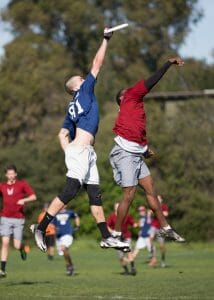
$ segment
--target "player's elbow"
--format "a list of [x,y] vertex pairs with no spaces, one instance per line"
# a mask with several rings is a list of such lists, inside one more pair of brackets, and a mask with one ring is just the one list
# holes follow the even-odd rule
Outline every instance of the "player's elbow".
[[68,134],[68,130],[66,129],[61,129],[59,133],[58,134],[58,138],[60,141],[65,139],[66,138]]

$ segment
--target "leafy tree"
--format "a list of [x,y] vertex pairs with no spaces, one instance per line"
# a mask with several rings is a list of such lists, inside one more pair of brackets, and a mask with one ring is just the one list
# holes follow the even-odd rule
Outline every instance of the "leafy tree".
[[[3,16],[13,26],[14,40],[5,47],[5,55],[0,64],[0,135],[0,166],[1,170],[9,161],[16,163],[22,176],[28,179],[36,190],[40,201],[26,208],[29,216],[29,222],[36,219],[39,207],[58,193],[63,185],[65,170],[63,156],[56,137],[63,119],[68,98],[63,92],[63,81],[68,74],[85,73],[89,70],[91,61],[98,46],[104,26],[127,22],[131,25],[128,29],[114,34],[108,52],[105,65],[99,77],[96,90],[102,115],[100,128],[96,141],[96,147],[98,155],[98,164],[101,176],[104,207],[108,213],[113,207],[113,202],[121,198],[121,190],[113,182],[111,168],[108,161],[108,154],[113,143],[113,134],[111,130],[117,109],[113,102],[115,93],[122,87],[129,86],[137,80],[148,76],[170,56],[177,55],[180,47],[192,23],[200,21],[201,15],[196,0],[160,1],[156,0],[120,1],[80,0],[76,1],[62,0],[11,0]],[[178,228],[191,238],[211,238],[214,229],[209,225],[212,215],[211,208],[212,183],[210,166],[213,160],[211,147],[213,143],[211,100],[205,99],[179,105],[167,105],[164,114],[162,104],[151,101],[147,101],[149,142],[157,153],[157,160],[149,162],[159,192],[164,195],[170,206],[172,218]],[[213,66],[192,59],[187,61],[183,69],[173,68],[166,75],[155,89],[157,91],[213,88]],[[82,232],[97,234],[96,226],[89,213],[87,196],[82,191],[71,205],[83,218]],[[145,201],[143,191],[139,190],[135,202],[131,210],[136,216],[135,207]],[[204,210],[204,215],[200,214],[200,208]]]

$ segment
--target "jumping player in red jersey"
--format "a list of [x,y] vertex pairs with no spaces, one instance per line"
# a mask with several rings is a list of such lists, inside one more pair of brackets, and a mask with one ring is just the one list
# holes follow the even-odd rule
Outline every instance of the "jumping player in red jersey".
[[8,256],[9,248],[10,236],[13,235],[13,242],[16,249],[20,251],[21,258],[26,261],[26,254],[22,240],[23,229],[25,221],[24,214],[24,205],[28,202],[36,200],[36,196],[35,193],[29,184],[24,180],[17,180],[17,170],[15,165],[10,165],[5,168],[5,175],[8,181],[0,183],[0,193],[3,199],[3,208],[1,211],[1,223],[0,232],[2,237],[1,258],[1,263],[0,278],[6,277],[6,265]]
[[116,135],[115,140],[116,144],[113,148],[110,154],[110,160],[113,170],[114,178],[117,184],[121,186],[123,191],[123,198],[118,208],[117,215],[117,219],[113,236],[119,238],[120,240],[122,224],[132,202],[138,185],[144,189],[148,203],[160,223],[161,227],[159,234],[169,239],[179,242],[184,242],[185,240],[175,232],[167,222],[162,212],[161,207],[154,190],[152,178],[144,159],[154,155],[153,151],[148,146],[146,131],[146,117],[143,98],[162,77],[172,64],[181,66],[185,63],[178,57],[175,58],[171,58],[157,71],[149,78],[146,80],[141,80],[129,88],[123,89],[116,95],[116,100],[120,108],[113,130]]

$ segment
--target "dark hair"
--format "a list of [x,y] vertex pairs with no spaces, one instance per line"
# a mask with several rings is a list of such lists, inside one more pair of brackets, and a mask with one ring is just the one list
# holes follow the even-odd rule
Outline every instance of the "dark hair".
[[120,106],[121,99],[120,101],[121,93],[122,93],[124,89],[123,89],[119,90],[119,91],[116,95],[116,101],[119,106]]
[[5,174],[8,170],[12,170],[16,172],[17,174],[17,169],[15,165],[13,164],[9,164],[11,165],[7,165],[4,170],[5,170]]

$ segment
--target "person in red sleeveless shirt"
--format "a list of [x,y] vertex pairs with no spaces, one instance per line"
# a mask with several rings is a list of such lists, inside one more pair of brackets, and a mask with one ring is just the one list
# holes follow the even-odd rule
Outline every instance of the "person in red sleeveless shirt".
[[[121,264],[124,269],[123,273],[120,274],[125,275],[131,275],[135,276],[137,272],[134,264],[134,260],[132,257],[132,253],[130,252],[126,253],[122,252],[124,251],[118,250],[118,256]],[[127,214],[122,225],[122,233],[123,241],[125,241],[131,247],[132,238],[132,234],[130,230],[130,228],[136,228],[138,225],[130,214]],[[107,224],[110,232],[113,232],[115,228],[116,221],[117,215],[117,211],[119,204],[117,201],[114,206],[114,212],[111,213],[107,219]],[[129,272],[128,266],[129,262],[131,267],[131,268]]]
[[162,77],[171,65],[176,65],[181,66],[185,63],[178,57],[170,58],[170,59],[148,79],[139,81],[131,87],[123,89],[116,95],[116,100],[120,108],[115,123],[113,130],[116,135],[115,140],[116,143],[113,148],[109,156],[113,171],[114,178],[117,184],[121,186],[123,191],[123,198],[119,205],[117,213],[117,218],[114,231],[112,235],[120,239],[122,228],[122,224],[128,212],[130,206],[133,200],[138,185],[143,188],[149,205],[160,223],[161,227],[159,234],[171,240],[179,242],[184,242],[185,240],[175,232],[168,223],[162,212],[161,207],[156,195],[153,185],[153,181],[149,170],[145,162],[145,158],[148,158],[154,155],[153,151],[149,147],[146,132],[146,114],[144,108],[144,103],[143,98]]
[[2,202],[1,219],[0,232],[2,237],[1,256],[1,263],[0,278],[6,277],[6,265],[8,256],[9,248],[10,236],[13,235],[13,242],[15,249],[19,250],[22,259],[26,260],[27,256],[22,241],[23,229],[25,221],[24,210],[24,205],[28,202],[36,200],[36,196],[34,191],[28,183],[24,180],[17,180],[17,170],[15,165],[10,165],[5,168],[5,174],[7,181],[0,183],[0,193],[2,197]]

